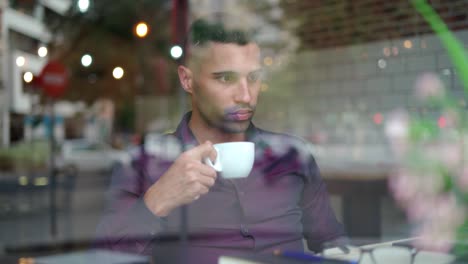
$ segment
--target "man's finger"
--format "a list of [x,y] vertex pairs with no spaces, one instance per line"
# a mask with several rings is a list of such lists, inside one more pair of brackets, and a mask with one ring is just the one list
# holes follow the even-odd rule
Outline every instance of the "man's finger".
[[202,175],[200,175],[198,182],[208,189],[212,187],[215,183],[215,178]]
[[196,169],[201,175],[213,178],[216,178],[217,176],[216,170],[213,168],[211,166],[200,163],[201,164],[196,165],[194,169]]
[[217,153],[213,146],[213,145],[210,141],[206,141],[206,142],[188,151],[188,154],[192,157],[200,161],[202,161],[207,157],[214,161],[216,160]]

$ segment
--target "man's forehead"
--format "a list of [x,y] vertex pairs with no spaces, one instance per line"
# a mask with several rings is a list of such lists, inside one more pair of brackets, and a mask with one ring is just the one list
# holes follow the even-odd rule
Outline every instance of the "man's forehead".
[[[249,70],[258,69],[260,66],[260,49],[256,43],[249,43],[245,45],[240,45],[232,43],[218,43],[212,42],[207,44],[204,50],[203,54],[202,63],[201,67],[205,66],[209,68],[219,68],[216,70],[236,70],[235,67],[241,67],[245,70]],[[251,68],[253,69],[246,69],[246,67]]]

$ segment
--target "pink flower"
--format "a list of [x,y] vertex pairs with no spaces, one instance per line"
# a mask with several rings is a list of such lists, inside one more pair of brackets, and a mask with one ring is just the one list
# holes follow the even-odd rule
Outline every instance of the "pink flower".
[[442,189],[443,185],[443,179],[441,175],[435,174],[432,172],[426,172],[418,176],[419,178],[419,187],[420,195],[425,196],[435,196],[439,194]]
[[444,95],[445,90],[444,85],[438,76],[434,73],[425,73],[418,77],[415,83],[415,91],[416,97],[422,100],[425,100],[432,97],[439,97]]
[[457,178],[457,182],[458,182],[460,187],[461,187],[463,191],[468,192],[468,168],[466,165],[461,171],[460,173],[456,174]]
[[[445,110],[441,116],[441,118],[443,118],[445,123],[444,126],[445,127],[440,127],[446,129],[447,128],[454,128],[459,124],[460,116],[458,112],[452,109],[447,109],[449,110]],[[440,126],[440,122],[439,125]]]
[[453,244],[458,226],[462,225],[464,218],[464,209],[457,205],[456,198],[452,195],[443,195],[445,196],[440,196],[430,202],[433,209],[426,211],[427,214],[419,230],[416,231],[416,235],[421,237],[420,241],[416,241],[416,246],[425,249],[446,252],[450,250]]
[[464,214],[464,209],[458,204],[456,199],[453,194],[448,194],[450,195],[445,195],[438,197],[434,204],[434,205],[437,210],[433,210],[431,215],[433,219],[439,223],[439,228],[445,228],[448,230],[452,230],[457,228],[463,222]]
[[416,232],[415,236],[419,237],[421,238],[415,241],[415,247],[426,250],[431,251],[435,251],[447,253],[450,251],[453,245],[453,240],[455,236],[454,232],[447,233],[443,233],[439,232],[430,226],[424,226],[422,229]]
[[419,197],[408,202],[407,213],[409,220],[413,222],[417,222],[422,221],[427,217],[430,212],[430,211],[434,210],[433,205],[430,200],[433,200],[428,197],[423,197],[419,196]]
[[400,170],[394,175],[389,178],[389,187],[392,193],[393,193],[393,197],[397,200],[398,203],[404,207],[408,206],[408,202],[415,198],[417,194],[418,190],[418,183],[416,179],[405,170]]
[[454,169],[459,166],[462,156],[461,157],[462,151],[462,147],[459,141],[449,142],[448,140],[445,142],[438,142],[431,144],[426,145],[424,151],[427,158],[433,161],[440,161],[442,164],[451,169]]
[[[419,174],[415,174],[409,170],[402,168],[389,178],[389,187],[392,192],[395,199],[405,207],[412,208],[418,207],[423,202],[431,199],[439,194],[443,185],[443,180],[441,176],[427,172]],[[417,215],[419,211],[424,209],[422,208],[416,208],[415,211]]]

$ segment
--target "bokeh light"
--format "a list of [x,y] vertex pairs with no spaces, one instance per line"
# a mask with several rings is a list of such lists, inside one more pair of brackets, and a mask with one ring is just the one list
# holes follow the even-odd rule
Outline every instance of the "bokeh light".
[[378,67],[382,69],[386,68],[387,64],[386,60],[384,59],[379,59],[378,62]]
[[43,58],[44,57],[46,57],[48,53],[48,51],[47,47],[43,46],[42,46],[38,48],[38,55]]
[[90,3],[89,0],[79,0],[77,4],[80,11],[80,12],[84,13],[88,11]]
[[114,78],[117,79],[121,79],[123,77],[124,73],[124,72],[123,68],[119,67],[116,67],[114,68],[112,73]]
[[88,67],[92,64],[93,60],[91,55],[87,54],[83,55],[81,59],[81,63],[84,67]]
[[30,72],[25,72],[23,76],[23,80],[27,83],[31,83],[34,77],[32,73]]
[[135,32],[138,37],[143,38],[147,36],[149,30],[148,25],[144,22],[139,22],[135,27]]
[[48,182],[48,178],[46,177],[38,177],[34,179],[34,185],[37,186],[47,186]]
[[21,175],[23,176],[19,176],[18,179],[18,181],[19,185],[24,186],[28,185],[28,183],[29,181],[27,176]]
[[438,124],[439,128],[445,128],[447,125],[447,121],[445,117],[444,116],[440,116],[438,120]]
[[177,45],[176,45],[172,47],[170,51],[171,56],[175,59],[177,59],[181,57],[183,53],[183,51],[181,47]]
[[378,125],[382,124],[383,120],[383,115],[380,113],[375,113],[373,117],[373,119],[374,123]]
[[413,45],[412,43],[413,42],[409,40],[405,40],[404,43],[404,47],[407,49],[411,49]]
[[22,56],[18,56],[16,59],[16,64],[18,67],[22,67],[24,66],[26,61],[24,57]]
[[389,47],[385,47],[384,46],[383,51],[384,56],[389,57],[391,55],[391,51]]
[[266,56],[268,57],[265,57],[263,61],[264,63],[264,65],[269,66],[271,66],[273,64],[273,60],[272,57]]

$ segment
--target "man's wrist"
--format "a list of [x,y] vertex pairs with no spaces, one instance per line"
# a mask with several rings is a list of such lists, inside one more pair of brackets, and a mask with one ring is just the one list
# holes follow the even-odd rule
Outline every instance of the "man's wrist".
[[153,186],[146,192],[143,198],[143,200],[146,206],[155,216],[160,217],[165,217],[169,214],[171,210],[169,209],[170,207],[164,201],[164,199],[161,199],[161,196],[158,191],[153,188],[158,188],[155,186]]

